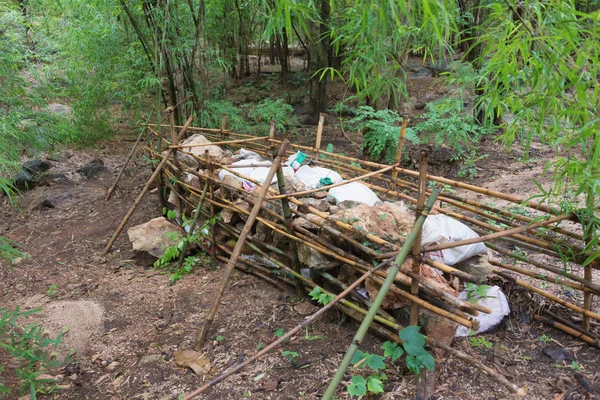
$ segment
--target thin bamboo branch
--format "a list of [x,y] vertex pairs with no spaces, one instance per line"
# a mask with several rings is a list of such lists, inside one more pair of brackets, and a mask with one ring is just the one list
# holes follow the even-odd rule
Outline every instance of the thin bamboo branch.
[[538,315],[533,315],[534,320],[541,322],[547,325],[558,329],[576,338],[597,348],[600,348],[600,342],[589,336],[579,330],[565,325],[559,322],[546,318],[544,318]]
[[259,137],[255,138],[252,138],[236,140],[205,143],[193,144],[176,145],[176,146],[171,145],[169,148],[176,149],[193,148],[210,146],[215,145],[227,145],[239,143],[244,143],[258,141],[263,140],[267,140],[267,137]]
[[[425,196],[427,184],[427,168],[428,162],[427,153],[425,150],[421,150],[419,182],[419,191],[416,214],[421,216],[425,202]],[[413,255],[412,272],[417,275],[420,275],[421,253],[421,245],[422,237],[421,230],[419,230],[413,246]],[[419,311],[418,302],[411,302],[410,319],[410,325],[415,327],[418,323],[418,317]],[[414,296],[418,296],[419,288],[419,283],[416,279],[412,279],[411,286],[411,294]],[[403,127],[405,131],[406,126],[403,119]]]

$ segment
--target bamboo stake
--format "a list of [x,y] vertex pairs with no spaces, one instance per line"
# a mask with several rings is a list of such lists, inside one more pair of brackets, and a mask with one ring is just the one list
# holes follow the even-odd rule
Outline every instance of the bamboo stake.
[[[200,334],[196,343],[196,349],[199,349],[205,341],[217,311],[221,299],[234,268],[234,265],[240,253],[245,241],[260,210],[260,207],[269,188],[268,183],[260,189],[258,200],[251,212],[241,233],[238,241],[226,269],[217,293],[213,301]],[[275,174],[281,163],[281,158],[289,142],[284,141],[279,150],[271,168],[266,178],[265,182],[271,182]]]
[[301,323],[245,361],[213,379],[209,382],[188,395],[183,400],[190,400],[240,370],[252,363],[262,356],[286,341],[305,327],[309,325],[325,313],[341,300],[376,270],[392,262],[392,258],[374,267],[362,276],[345,290],[338,295],[322,308],[310,316],[304,319]]
[[546,315],[551,319],[553,319],[573,329],[581,331],[581,332],[590,337],[597,340],[600,340],[600,336],[596,334],[586,330],[582,330],[581,327],[575,325],[571,322],[565,319],[558,315],[553,313],[547,309],[542,309],[542,312]]
[[177,268],[181,268],[189,247],[190,239],[193,235],[200,215],[200,211],[203,207],[206,196],[208,189],[209,182],[206,180],[203,190],[202,195],[195,210],[192,218],[192,222],[190,226],[190,231],[188,234],[188,240],[184,241],[177,264]]
[[126,168],[136,151],[143,135],[147,133],[143,129],[138,136],[136,141],[133,146],[128,156],[120,170],[114,182],[108,191],[105,198],[105,203],[109,200],[119,181]]
[[574,329],[559,322],[544,318],[538,315],[533,315],[534,320],[539,321],[547,325],[558,329],[597,348],[600,348],[600,342],[578,330],[579,329]]
[[220,133],[221,141],[225,140],[224,139],[225,130],[226,124],[226,114],[222,114],[221,127]]
[[377,311],[381,305],[393,282],[394,277],[398,272],[402,264],[408,255],[414,242],[417,238],[418,234],[422,227],[423,223],[432,207],[440,191],[434,191],[428,201],[422,213],[416,221],[411,232],[405,242],[393,265],[388,273],[388,277],[380,289],[367,315],[364,319],[355,335],[349,348],[344,358],[340,364],[328,388],[323,397],[323,400],[331,400],[335,394],[337,387],[341,381],[356,352],[361,344],[368,329],[374,318]]
[[446,249],[459,247],[487,241],[490,240],[502,237],[514,235],[514,234],[545,226],[553,223],[562,221],[570,218],[570,215],[563,214],[563,215],[556,216],[540,222],[516,228],[500,231],[480,237],[458,241],[440,244],[435,244],[429,245],[423,248],[423,252],[427,252],[438,251]]
[[596,320],[600,321],[600,315],[596,313],[586,310],[580,307],[566,301],[558,297],[544,291],[518,279],[504,272],[497,269],[493,269],[494,273],[516,284],[544,297],[564,306],[565,307],[577,312],[581,313]]
[[[105,256],[109,252],[112,246],[131,217],[144,196],[148,192],[149,188],[152,183],[160,173],[161,170],[167,162],[173,151],[172,149],[168,149],[163,157],[163,158],[153,173],[136,199],[126,215],[117,229],[114,233],[100,255]],[[192,115],[190,116],[177,137],[182,138],[193,119]]]
[[[285,221],[285,225],[289,232],[292,232],[292,217],[290,209],[289,200],[284,196],[281,200],[281,204]],[[292,239],[288,239],[288,243],[290,248],[293,270],[300,274],[300,262],[298,258],[298,253],[296,241]],[[279,192],[284,195],[286,194],[286,182],[281,164],[276,173],[279,188]],[[302,299],[304,296],[304,289],[301,281],[297,280],[296,283],[296,292],[298,299]]]
[[437,261],[425,258],[423,258],[422,262],[433,267],[441,270],[449,275],[458,277],[460,280],[477,284],[481,284],[487,280],[483,277],[476,277],[467,273],[447,265]]
[[325,114],[320,112],[316,136],[315,147],[315,160],[319,160],[319,155],[321,144],[322,135],[324,126]]
[[272,119],[270,125],[269,140],[273,140],[274,139],[275,131],[275,121],[273,120]]
[[[425,202],[425,195],[427,184],[427,166],[428,162],[427,153],[425,150],[421,150],[419,185],[419,191],[416,214],[421,216]],[[419,230],[413,246],[413,257],[412,272],[419,275],[420,271],[421,257],[421,246],[422,232]],[[419,304],[415,301],[411,302],[410,319],[410,325],[415,327],[418,323],[419,309]],[[411,286],[411,294],[416,297],[419,291],[419,283],[416,279],[412,279]],[[405,128],[405,118],[403,121],[403,128]]]
[[[406,115],[402,115],[402,123],[399,137],[398,141],[398,145],[395,156],[394,165],[400,165],[401,157],[402,157],[404,141],[405,137],[408,119]],[[393,180],[392,188],[395,192],[396,188],[396,180],[398,175],[398,171],[394,170],[392,173],[392,182]]]

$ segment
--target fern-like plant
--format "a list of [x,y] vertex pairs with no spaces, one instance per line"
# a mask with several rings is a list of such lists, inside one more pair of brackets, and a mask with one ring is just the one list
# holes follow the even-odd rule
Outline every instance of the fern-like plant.
[[270,122],[271,120],[275,121],[275,126],[277,130],[282,131],[289,129],[292,126],[298,124],[294,116],[293,117],[294,109],[290,104],[285,103],[283,99],[279,99],[273,100],[269,98],[266,98],[254,107],[249,107],[248,114],[250,118],[256,125],[254,130],[257,135],[267,135],[269,132]]

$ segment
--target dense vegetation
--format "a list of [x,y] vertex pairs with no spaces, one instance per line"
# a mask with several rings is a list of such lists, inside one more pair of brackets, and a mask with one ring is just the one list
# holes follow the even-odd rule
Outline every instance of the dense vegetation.
[[[13,192],[9,179],[24,152],[66,144],[89,143],[108,134],[113,121],[135,122],[149,116],[149,111],[174,106],[177,123],[193,113],[203,125],[219,126],[219,114],[226,113],[232,128],[265,134],[270,118],[275,118],[281,131],[299,124],[292,117],[291,98],[265,98],[258,104],[233,104],[227,96],[233,81],[261,73],[262,59],[281,66],[280,79],[285,88],[298,76],[291,72],[292,53],[305,53],[306,100],[310,109],[310,120],[315,121],[319,112],[332,110],[327,88],[332,79],[344,83],[348,89],[342,105],[354,111],[350,126],[365,132],[363,146],[369,155],[383,160],[397,137],[398,105],[406,100],[406,64],[410,55],[419,55],[457,91],[454,99],[430,106],[409,137],[414,143],[450,143],[452,147],[476,158],[471,150],[481,136],[499,132],[507,148],[517,141],[527,148],[533,140],[552,146],[563,157],[549,168],[557,184],[544,196],[560,201],[565,209],[573,209],[576,196],[585,197],[585,208],[579,211],[591,235],[595,233],[599,223],[593,212],[600,192],[599,178],[600,144],[598,115],[600,34],[597,1],[527,0],[478,0],[405,2],[317,0],[311,1],[277,0],[189,0],[185,3],[166,0],[61,0],[13,0],[0,3],[0,149],[0,189],[8,194]],[[73,113],[52,113],[45,107],[52,102],[69,103]],[[462,109],[462,97],[474,98],[473,114]]]

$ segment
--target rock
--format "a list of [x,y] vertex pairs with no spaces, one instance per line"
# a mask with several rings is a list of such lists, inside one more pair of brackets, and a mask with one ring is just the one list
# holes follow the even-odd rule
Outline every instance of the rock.
[[299,314],[303,316],[311,315],[312,314],[318,310],[318,308],[313,305],[309,302],[308,301],[304,301],[294,306],[294,310]]
[[298,243],[298,257],[301,263],[312,269],[325,270],[331,269],[337,267],[342,263],[334,259],[330,258],[311,248],[301,243]]
[[52,103],[48,104],[47,109],[50,113],[59,114],[63,114],[69,117],[72,113],[72,108],[71,106],[57,103]]
[[[235,215],[238,215],[241,219],[245,221],[249,215],[241,212],[238,212],[234,210],[228,209],[223,209],[221,212],[221,216],[224,222],[228,224],[230,223]],[[250,212],[251,207],[249,203],[241,199],[238,199],[234,201],[233,205],[238,208]]]
[[119,362],[115,361],[111,362],[104,368],[108,371],[114,371],[121,365]]
[[229,165],[237,161],[237,159],[233,157],[226,157],[222,158],[220,163],[223,165]]
[[51,168],[51,164],[46,161],[35,159],[25,162],[22,166],[22,170],[15,175],[12,179],[14,184],[18,189],[23,190],[31,189],[37,182],[40,175],[45,172]]
[[167,237],[167,234],[172,232],[181,234],[180,228],[163,217],[158,217],[148,222],[128,229],[127,233],[135,251],[141,251],[146,252],[155,257],[159,258],[163,255],[166,248],[174,245],[178,242]]
[[338,213],[340,210],[341,209],[337,206],[330,206],[329,213],[332,215]]
[[352,208],[339,211],[333,217],[341,221],[352,225],[358,230],[365,233],[371,233],[383,239],[399,245],[403,243],[405,238],[410,232],[414,223],[414,215],[401,200],[395,203],[385,202],[383,206],[369,206],[365,204],[359,204]]
[[310,230],[317,231],[319,230],[319,226],[311,222],[304,218],[297,218],[292,220],[292,227],[294,228],[297,226]]
[[321,191],[313,194],[313,198],[316,199],[325,199],[327,197],[328,193],[325,191]]
[[143,356],[140,360],[140,364],[142,365],[149,364],[153,362],[159,362],[162,356],[161,354],[151,354]]
[[487,277],[493,273],[493,266],[489,263],[487,254],[480,254],[465,260],[464,260],[459,263],[454,265],[453,267],[460,270],[472,275],[476,277]]
[[25,162],[23,165],[23,169],[27,171],[32,174],[40,174],[44,172],[45,172],[51,168],[51,164],[49,162],[41,160],[36,159]]
[[309,212],[308,207],[312,207],[322,212],[326,212],[329,210],[330,206],[329,202],[325,199],[306,198],[301,200],[304,205],[300,207],[306,211],[304,212]]
[[89,179],[93,179],[98,177],[103,174],[110,173],[109,169],[105,166],[103,160],[98,158],[94,159],[77,170],[79,173]]
[[211,367],[211,363],[208,357],[207,357],[202,354],[192,350],[183,350],[175,353],[174,358],[175,363],[180,366],[184,367],[188,367],[192,369],[196,375],[203,375],[209,372]]
[[242,181],[241,181],[235,177],[230,175],[226,175],[223,180],[223,183],[231,187],[231,188],[227,187],[222,188],[224,192],[223,194],[228,198],[239,197],[241,193],[237,191],[232,188],[240,189],[242,188]]
[[336,205],[338,206],[339,210],[346,210],[351,209],[362,204],[362,203],[355,201],[350,200],[347,200],[340,202]]
[[426,107],[427,103],[420,101],[416,103],[415,102],[414,108],[417,110],[422,110]]
[[69,181],[67,177],[63,174],[44,174],[38,179],[38,183],[36,183],[40,186],[54,186],[60,184],[64,184],[68,182]]
[[[207,150],[213,161],[218,163],[225,157],[225,153],[219,146],[210,144],[212,142],[200,134],[195,134],[179,143],[180,145],[209,144],[205,146],[185,148],[185,152],[203,158],[206,150]],[[184,165],[194,169],[200,166],[198,162],[192,155],[177,151],[177,160]]]
[[437,340],[447,345],[451,344],[455,336],[458,324],[444,317],[438,315],[427,310],[420,310],[419,317],[419,325],[423,327],[424,334]]
[[[286,186],[286,192],[288,193],[292,193],[304,191],[306,190],[306,186],[292,175],[287,174],[286,176],[285,174]],[[277,186],[277,190],[279,194],[279,190]]]

